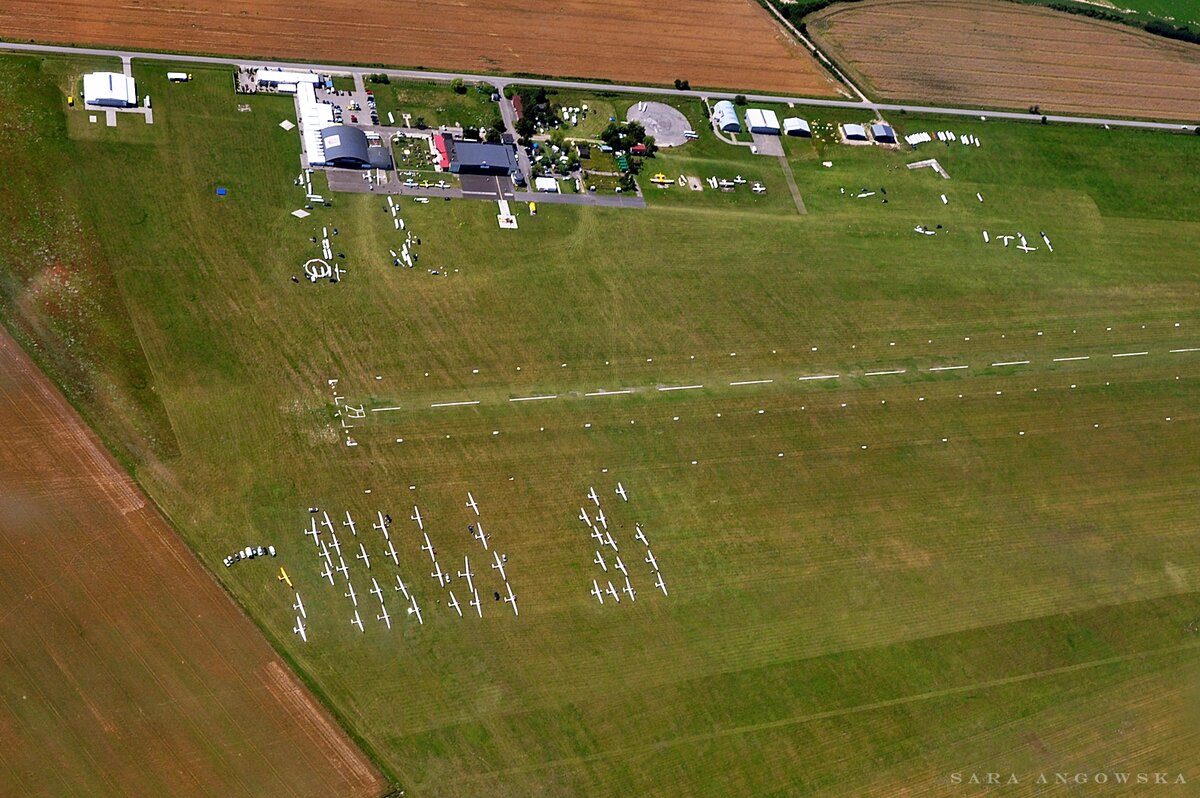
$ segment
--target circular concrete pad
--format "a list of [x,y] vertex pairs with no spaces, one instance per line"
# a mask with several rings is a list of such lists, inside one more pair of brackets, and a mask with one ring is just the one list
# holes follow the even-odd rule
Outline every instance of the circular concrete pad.
[[661,147],[673,147],[683,145],[688,141],[683,132],[690,129],[690,125],[685,115],[674,107],[658,102],[636,103],[627,110],[627,121],[639,121],[645,128],[647,135],[653,136],[657,145]]

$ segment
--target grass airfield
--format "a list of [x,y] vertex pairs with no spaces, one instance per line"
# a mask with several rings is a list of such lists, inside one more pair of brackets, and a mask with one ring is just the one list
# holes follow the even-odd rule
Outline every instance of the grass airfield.
[[[648,211],[545,207],[514,233],[497,229],[494,204],[401,201],[401,214],[422,243],[417,269],[392,269],[387,251],[400,243],[380,196],[340,196],[305,221],[287,215],[302,204],[296,137],[276,127],[292,110],[285,98],[235,98],[226,71],[189,67],[197,80],[177,87],[135,61],[140,90],[154,96],[155,126],[124,118],[113,131],[49,113],[41,141],[18,145],[69,177],[123,300],[180,454],[134,458],[137,478],[267,635],[399,786],[420,795],[638,794],[643,795],[948,793],[956,771],[1186,770],[1196,743],[1194,682],[1200,578],[1195,509],[1198,364],[1200,331],[1193,242],[1200,232],[1194,139],[1160,134],[895,117],[900,132],[948,127],[980,136],[983,148],[926,146],[914,154],[786,141],[788,158],[810,213],[797,216],[776,161],[704,138],[646,170],[763,179],[767,195],[647,189]],[[373,607],[369,576],[383,584],[394,630],[363,613],[365,634],[350,625],[351,602],[322,578],[310,538],[308,506],[353,513],[373,560],[370,571],[346,554],[361,605]],[[590,485],[598,490],[639,600],[599,605],[590,595],[595,545],[576,516]],[[415,502],[446,570],[472,556],[485,617],[460,619],[447,608],[409,515]],[[501,584],[466,531],[470,489],[520,602],[520,617],[491,597]],[[337,285],[291,283],[326,223],[350,273]],[[69,65],[5,57],[0,67],[42,87],[36,101],[50,102]],[[1050,233],[1056,252],[1023,254],[981,240],[981,229]],[[292,635],[292,595],[273,578],[284,564],[309,608],[309,644]],[[631,534],[635,521],[644,527],[671,592],[659,594]],[[280,559],[221,567],[222,556],[257,541],[275,543]],[[418,594],[425,625],[405,617],[391,587],[397,574]],[[384,561],[374,511],[391,513],[400,566]],[[89,417],[114,441],[127,421],[96,409]],[[344,432],[331,389],[365,414]],[[936,156],[953,179],[903,164]],[[1003,794],[1034,794],[1038,785],[1025,778]],[[889,203],[851,197],[886,186]],[[913,225],[945,225],[937,237],[915,235]],[[628,504],[612,493],[618,479],[631,491]]]

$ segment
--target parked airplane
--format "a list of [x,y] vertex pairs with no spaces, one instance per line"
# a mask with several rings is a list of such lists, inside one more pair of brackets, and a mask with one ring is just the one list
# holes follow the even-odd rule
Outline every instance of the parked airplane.
[[364,561],[367,568],[370,568],[369,556],[366,551],[364,544],[360,542],[360,551],[356,558]]
[[596,597],[601,606],[604,602],[603,597],[603,592],[598,585],[598,581],[594,579],[593,582],[593,588],[591,594]]
[[733,181],[736,184],[744,184],[748,181],[740,175],[736,175]]
[[625,586],[623,590],[629,597],[631,601],[636,601],[636,593],[632,587],[629,577],[626,574],[625,581]]
[[621,497],[623,501],[627,502],[628,498],[627,493],[621,482],[619,481],[615,492]]
[[519,615],[516,599],[516,597],[512,589],[511,584],[506,584],[508,596],[504,598],[505,603],[510,603],[514,611],[514,615]]
[[378,584],[376,579],[372,577],[372,582],[373,588],[368,592],[375,595],[376,595],[381,602],[383,602],[382,589]]
[[402,581],[401,577],[398,574],[396,577],[397,585],[394,589],[395,591],[402,592],[406,599],[411,601],[411,597],[406,587]]
[[327,561],[331,562],[331,556],[329,552],[329,548],[327,544],[322,540],[320,544],[321,548],[320,556],[325,558]]
[[634,537],[648,547],[648,542],[640,525],[641,524],[635,524],[636,533]]
[[658,578],[656,582],[656,587],[660,588],[664,594],[664,595],[668,595],[667,586],[666,588],[665,582],[661,573],[659,573]]
[[625,566],[618,554],[616,558],[615,566],[614,566],[616,570],[620,571],[627,576],[628,575],[626,566]]
[[619,593],[616,589],[610,580],[607,587],[606,592],[619,603],[620,601],[620,597]]
[[466,502],[466,506],[472,509],[476,517],[480,516],[477,506],[476,502],[473,497],[470,491],[468,491],[468,501]]
[[327,562],[325,566],[324,570],[321,571],[320,576],[328,579],[331,585],[334,585],[333,570],[330,562]]
[[285,582],[289,588],[293,587],[292,582],[285,569],[281,565],[280,569],[280,573],[277,577],[277,581]]
[[349,511],[346,511],[346,519],[342,525],[349,528],[352,533],[352,536],[356,536],[356,527],[351,515]]
[[423,533],[425,544],[421,548],[422,551],[426,551],[430,556],[432,561],[437,561],[434,553],[434,549],[428,537],[427,533]]
[[586,512],[585,508],[581,507],[580,510],[579,520],[586,524],[586,525],[590,527],[592,526],[592,522]]
[[599,498],[595,491],[594,487],[589,487],[588,497],[592,500],[597,507],[601,506],[600,505]]
[[449,581],[449,577],[441,568],[435,559],[435,570],[431,573],[431,577],[437,579],[441,587],[445,587]]
[[493,569],[498,569],[503,580],[507,583],[507,578],[504,567],[504,561],[501,554],[498,552],[493,552],[495,562],[492,566]]
[[377,511],[378,521],[372,526],[381,532],[385,538],[385,540],[390,539],[387,520],[385,519],[384,515],[381,511]]
[[606,540],[606,544],[611,547],[614,551],[618,551],[618,547],[610,531],[605,533]]
[[365,632],[359,612],[356,609],[354,613],[354,617],[351,621],[351,624],[357,626],[361,632]]
[[652,551],[647,547],[647,556],[645,559],[645,563],[651,564],[652,568],[655,572],[659,572],[659,567],[654,556]]
[[481,602],[479,596],[478,590],[473,590],[473,600],[469,602],[469,606],[472,606],[476,608],[478,616],[481,618],[482,616]]
[[336,571],[342,573],[344,578],[348,579],[348,568],[344,560],[339,557],[340,564],[338,568],[334,569]]
[[759,182],[755,182],[752,186],[752,192],[760,194],[766,192],[767,188]]
[[419,606],[415,600],[416,599],[411,599],[411,605],[408,610],[408,614],[415,614],[418,620],[419,624],[423,625],[423,621],[420,610]]
[[298,615],[296,618],[296,625],[293,630],[294,634],[299,634],[304,642],[307,642],[306,630],[302,620]]
[[607,565],[601,553],[597,550],[595,553],[594,563],[601,566],[604,571],[607,572]]
[[398,555],[395,549],[393,541],[388,540],[388,547],[384,550],[384,555],[392,558],[395,565],[398,565]]
[[463,616],[459,603],[451,590],[450,593],[450,598],[448,602],[448,605],[457,612],[461,619]]
[[605,545],[605,533],[598,528],[593,530],[592,534],[589,536],[597,541],[597,544],[602,546]]
[[419,530],[423,531],[423,522],[420,513],[419,509],[415,504],[413,510],[413,514],[410,519],[413,520],[418,524]]
[[335,533],[332,536],[332,542],[328,547],[335,550],[340,556],[341,552],[340,542]]
[[606,531],[608,527],[607,520],[602,509],[598,507],[597,512],[597,521]]
[[334,531],[334,527],[330,518],[327,512],[323,511],[322,512],[323,519],[322,524],[330,531],[331,535]]
[[389,630],[391,629],[390,616],[387,611],[385,606],[381,604],[381,610],[382,614],[377,616],[377,620],[381,620],[385,622],[386,625]]
[[304,535],[312,535],[315,544],[319,545],[319,538],[320,532],[317,526],[317,522],[314,516],[311,520],[311,524],[310,528],[304,531]]
[[458,572],[458,577],[467,579],[468,587],[469,589],[474,590],[472,578],[473,574],[469,568],[469,556],[465,555],[464,558],[464,569]]
[[296,601],[293,606],[293,609],[297,610],[303,618],[307,618],[306,613],[299,593],[296,593]]
[[353,587],[352,583],[347,583],[349,590],[343,595],[351,599],[354,606],[357,607],[357,598],[356,593]]
[[485,534],[481,523],[476,523],[476,530],[474,536],[483,546],[486,552],[488,550],[487,535]]

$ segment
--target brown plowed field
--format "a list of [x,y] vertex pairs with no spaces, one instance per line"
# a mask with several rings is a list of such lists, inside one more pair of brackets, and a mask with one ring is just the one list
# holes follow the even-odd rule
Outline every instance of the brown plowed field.
[[7,0],[0,9],[0,37],[327,62],[373,63],[452,70],[520,72],[632,82],[669,83],[680,77],[697,86],[751,89],[821,96],[837,94],[832,81],[806,50],[795,44],[753,0],[693,0],[674,7],[637,0],[563,0],[551,4],[537,0],[435,0],[402,2],[327,0],[200,0],[183,4],[167,0]]
[[858,4],[834,6],[810,18],[808,28],[825,50],[879,98],[1020,109],[1036,104],[1045,112],[1153,117],[1200,121],[1200,47],[1172,41],[1123,26],[1030,6],[984,0],[868,0]]
[[0,796],[376,796],[384,787],[381,777],[274,654],[258,630],[239,612],[73,411],[5,331],[0,331],[0,538]]

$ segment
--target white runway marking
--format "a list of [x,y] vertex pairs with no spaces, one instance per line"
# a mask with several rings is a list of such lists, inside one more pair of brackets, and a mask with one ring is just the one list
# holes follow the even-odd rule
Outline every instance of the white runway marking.
[[585,396],[590,397],[629,394],[633,393],[633,389],[621,389],[623,390],[608,391],[604,390],[586,393]]
[[1172,353],[1182,353],[1195,352],[1200,351],[1200,348],[1185,348],[1181,349],[1176,349],[1168,350]]
[[430,404],[431,408],[448,407],[475,405],[481,404],[478,400],[471,400],[467,401],[439,403]]
[[393,406],[391,407],[373,408],[371,412],[384,412],[401,410],[402,408],[399,406]]
[[827,375],[822,375],[802,376],[797,378],[798,381],[825,380],[838,378],[841,376],[837,374],[829,374]]
[[1027,360],[1022,361],[996,362],[991,364],[991,366],[996,367],[1001,367],[1023,365],[1027,365],[1031,362]]
[[663,392],[685,390],[700,389],[705,386],[697,384],[695,385],[673,386],[664,386],[658,387],[657,391]]
[[1144,350],[1140,352],[1136,352],[1122,353],[1113,354],[1112,357],[1116,358],[1123,357],[1144,356],[1150,354]]
[[759,380],[736,381],[728,383],[731,386],[738,386],[762,384],[768,384],[773,383],[773,379],[761,379]]
[[956,370],[969,369],[969,365],[956,365],[952,366],[932,367],[928,369],[931,372],[936,372]]
[[890,375],[901,374],[906,372],[905,368],[904,369],[891,370],[870,372],[865,373],[864,376],[868,377]]
[[510,398],[509,402],[520,402],[557,399],[557,395],[539,395],[537,396],[531,396]]
[[1067,362],[1089,360],[1091,356],[1073,356],[1071,357],[1066,357],[1054,358],[1052,362]]

